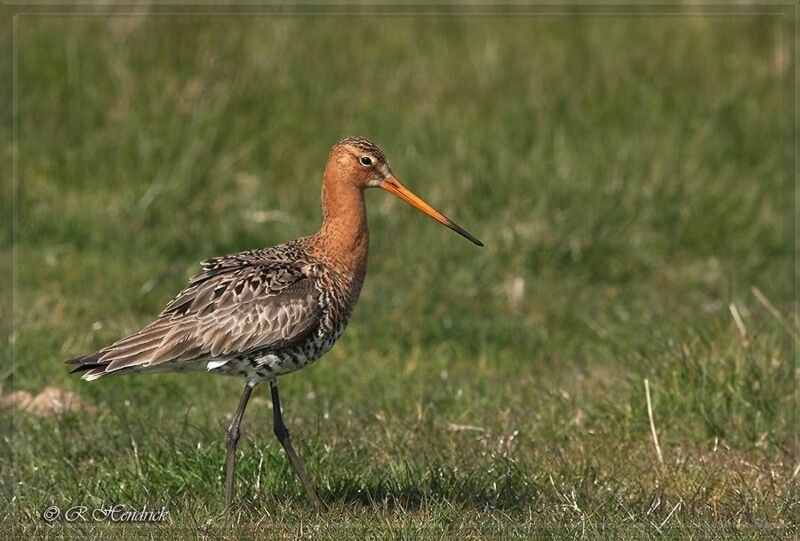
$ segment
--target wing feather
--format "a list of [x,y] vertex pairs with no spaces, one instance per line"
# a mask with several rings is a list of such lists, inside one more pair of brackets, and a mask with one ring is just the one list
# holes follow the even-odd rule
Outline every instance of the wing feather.
[[78,371],[84,362],[91,380],[126,368],[141,368],[154,367],[176,361],[182,362],[210,358],[222,358],[270,348],[284,348],[300,342],[318,326],[322,308],[315,277],[308,275],[299,264],[287,261],[258,258],[251,252],[204,262],[202,272],[191,278],[188,285],[165,308],[156,320],[133,335],[123,338],[92,355],[80,357],[74,360]]

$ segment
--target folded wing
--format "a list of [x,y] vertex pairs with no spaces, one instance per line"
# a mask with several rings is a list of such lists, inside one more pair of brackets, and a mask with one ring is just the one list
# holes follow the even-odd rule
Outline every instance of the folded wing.
[[183,363],[212,358],[224,358],[270,348],[279,349],[299,343],[317,328],[322,311],[314,277],[306,275],[301,268],[291,262],[262,260],[238,256],[204,261],[204,271],[192,278],[186,288],[168,304],[157,319],[133,335],[123,338],[99,351],[73,359],[74,371],[87,371],[83,379],[94,379],[126,369],[140,369],[164,367],[166,363]]

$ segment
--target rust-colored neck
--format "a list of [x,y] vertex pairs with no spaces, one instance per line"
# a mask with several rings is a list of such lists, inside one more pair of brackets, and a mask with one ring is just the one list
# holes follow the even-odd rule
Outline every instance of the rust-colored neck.
[[332,163],[326,168],[323,180],[322,198],[323,222],[319,231],[315,236],[314,249],[315,255],[332,266],[335,270],[346,278],[354,280],[360,284],[365,276],[369,238],[363,190],[345,178],[347,171]]

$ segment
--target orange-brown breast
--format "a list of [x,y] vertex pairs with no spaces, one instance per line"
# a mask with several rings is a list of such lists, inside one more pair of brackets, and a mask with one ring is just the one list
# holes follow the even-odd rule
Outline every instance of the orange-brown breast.
[[309,239],[309,248],[312,254],[332,268],[347,281],[352,293],[357,297],[364,279],[366,272],[369,237],[363,188],[356,183],[355,178],[357,171],[352,171],[343,160],[338,160],[333,152],[324,173],[322,196],[323,222],[319,231]]

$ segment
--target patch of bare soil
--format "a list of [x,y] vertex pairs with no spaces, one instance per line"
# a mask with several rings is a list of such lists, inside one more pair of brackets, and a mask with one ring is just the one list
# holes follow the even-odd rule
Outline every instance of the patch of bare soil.
[[0,397],[0,408],[13,408],[43,417],[52,417],[61,415],[65,413],[91,409],[90,405],[76,393],[53,386],[48,386],[35,396],[27,391],[19,390]]

